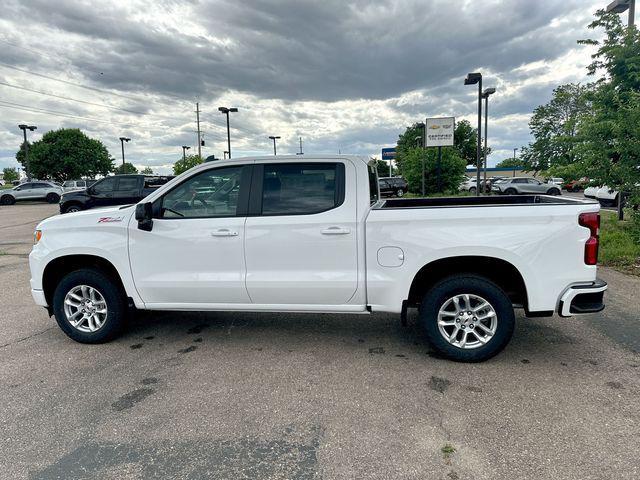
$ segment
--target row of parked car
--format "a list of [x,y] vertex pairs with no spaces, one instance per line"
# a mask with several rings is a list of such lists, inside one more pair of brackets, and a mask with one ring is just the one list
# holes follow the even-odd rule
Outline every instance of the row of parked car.
[[[495,176],[490,178],[485,181],[481,180],[481,189],[484,184],[484,191],[499,194],[511,195],[526,194],[538,194],[561,195],[561,183],[557,183],[563,179],[548,179],[545,183],[532,177],[505,177]],[[477,181],[475,177],[468,177],[460,186],[460,191],[467,191],[473,194],[477,191]]]
[[50,203],[59,203],[61,213],[68,213],[98,207],[137,203],[156,188],[166,183],[173,176],[121,175],[116,175],[97,180],[70,180],[61,184],[49,181],[28,181],[20,184],[11,189],[0,191],[0,205],[13,205],[18,201],[29,200],[34,201],[41,200]]

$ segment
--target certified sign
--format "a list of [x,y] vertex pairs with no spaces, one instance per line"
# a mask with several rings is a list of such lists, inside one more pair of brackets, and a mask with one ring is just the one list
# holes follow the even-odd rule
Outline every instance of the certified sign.
[[455,117],[443,117],[439,118],[426,118],[426,147],[454,146]]

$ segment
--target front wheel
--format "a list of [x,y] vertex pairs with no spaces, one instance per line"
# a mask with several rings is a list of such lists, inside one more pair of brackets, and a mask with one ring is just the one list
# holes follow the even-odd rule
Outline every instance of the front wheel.
[[126,314],[126,307],[125,296],[117,284],[98,270],[90,269],[82,269],[67,274],[60,282],[56,288],[53,297],[53,309],[57,323],[66,335],[79,343],[103,343],[116,337],[123,328]]
[[561,193],[559,189],[557,188],[552,188],[547,191],[548,196],[549,195],[555,195],[553,196],[561,195]]
[[81,209],[79,205],[75,204],[72,204],[64,208],[64,213],[72,213],[76,212],[81,211]]
[[396,196],[399,197],[403,197],[404,195],[404,190],[402,189],[398,189],[396,193]]
[[504,193],[507,195],[515,195],[517,194],[517,190],[512,188],[507,188]]
[[475,194],[476,192],[476,187],[471,187],[470,186],[469,191],[471,194]]
[[425,295],[420,311],[420,320],[430,343],[440,354],[454,361],[469,362],[479,362],[489,359],[504,349],[510,340],[514,331],[515,317],[511,301],[502,289],[486,278],[472,275],[450,277],[439,282]]

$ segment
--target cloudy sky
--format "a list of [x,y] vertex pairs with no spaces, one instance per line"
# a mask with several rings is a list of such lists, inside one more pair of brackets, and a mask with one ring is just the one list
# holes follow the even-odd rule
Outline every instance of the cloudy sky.
[[529,140],[528,120],[534,107],[549,100],[553,88],[562,83],[584,81],[591,51],[575,41],[595,35],[586,29],[594,12],[608,0],[374,0],[345,2],[336,0],[171,0],[137,1],[4,0],[0,15],[0,168],[17,165],[14,155],[22,140],[17,123],[37,124],[34,140],[50,129],[76,127],[103,141],[116,160],[120,161],[120,135],[133,138],[126,146],[127,160],[138,166],[151,165],[156,172],[168,172],[172,163],[181,156],[181,144],[196,147],[195,102],[200,101],[201,125],[206,143],[202,154],[221,156],[226,146],[226,126],[217,106],[237,106],[240,112],[231,115],[233,156],[271,153],[270,135],[280,135],[279,152],[297,152],[299,135],[306,153],[351,153],[379,155],[381,147],[392,146],[406,126],[429,116],[450,116],[475,121],[477,90],[463,85],[464,76],[471,71],[483,71],[486,85],[498,88],[490,103],[489,145],[494,149],[490,165],[506,157]]

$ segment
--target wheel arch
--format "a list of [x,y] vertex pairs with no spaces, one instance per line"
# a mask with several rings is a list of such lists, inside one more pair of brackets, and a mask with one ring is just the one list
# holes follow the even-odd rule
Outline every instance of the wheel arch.
[[410,305],[419,305],[426,293],[438,282],[447,277],[464,274],[472,274],[487,278],[504,290],[515,306],[521,306],[527,309],[528,300],[526,284],[520,271],[511,263],[500,258],[474,255],[467,255],[442,258],[426,264],[417,272],[413,279],[409,290],[408,299]]
[[108,260],[101,256],[86,254],[74,254],[61,256],[53,259],[45,266],[42,278],[42,287],[48,304],[52,306],[53,300],[53,295],[56,287],[62,278],[73,271],[85,268],[92,268],[98,270],[109,278],[115,282],[125,296],[127,295],[121,276],[115,266]]

